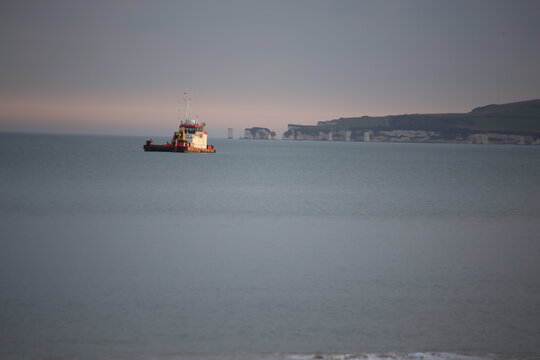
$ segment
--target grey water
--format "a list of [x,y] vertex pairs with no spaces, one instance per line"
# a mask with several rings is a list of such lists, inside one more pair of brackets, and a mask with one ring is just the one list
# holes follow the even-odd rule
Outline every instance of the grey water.
[[213,139],[217,154],[143,153],[143,137],[0,134],[0,359],[310,359],[316,355],[337,359],[472,359],[483,358],[527,359],[540,357],[540,147],[527,146],[260,141]]

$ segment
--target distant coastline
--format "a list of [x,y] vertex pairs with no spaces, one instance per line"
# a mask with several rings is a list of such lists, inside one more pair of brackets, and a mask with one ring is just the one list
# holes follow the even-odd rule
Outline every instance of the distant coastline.
[[314,125],[304,125],[288,124],[288,130],[282,135],[284,140],[352,141],[371,142],[400,142],[433,143],[498,144],[540,145],[540,99],[497,105],[489,105],[476,108],[468,113],[426,114],[411,114],[376,117],[367,116],[321,121]]
[[245,128],[244,132],[244,136],[243,139],[256,139],[271,140],[275,140],[276,138],[276,133],[267,128],[257,127],[254,127],[250,128]]

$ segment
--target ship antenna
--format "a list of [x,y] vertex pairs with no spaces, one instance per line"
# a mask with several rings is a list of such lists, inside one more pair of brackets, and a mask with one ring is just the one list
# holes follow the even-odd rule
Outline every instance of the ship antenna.
[[[179,131],[181,131],[181,127],[183,123],[182,116],[181,118],[182,105],[180,105],[177,110],[177,119],[179,122]],[[182,103],[181,100],[178,100],[179,105],[180,104]]]
[[[179,122],[181,126],[182,123],[182,119],[180,113],[181,115],[181,107],[180,105],[177,109],[177,119]],[[181,104],[180,100],[178,100],[178,103]]]
[[191,99],[188,94],[188,90],[186,88],[186,91],[184,93],[184,98],[183,98],[185,105],[185,120],[187,121],[189,118],[189,107]]

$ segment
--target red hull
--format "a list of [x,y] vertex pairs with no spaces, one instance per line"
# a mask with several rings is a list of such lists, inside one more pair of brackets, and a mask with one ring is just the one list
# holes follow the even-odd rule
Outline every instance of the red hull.
[[172,144],[154,144],[149,139],[143,147],[144,151],[167,152],[182,152],[205,153],[215,153],[216,151],[212,145],[208,145],[205,149],[191,147],[188,143],[182,143],[174,145]]

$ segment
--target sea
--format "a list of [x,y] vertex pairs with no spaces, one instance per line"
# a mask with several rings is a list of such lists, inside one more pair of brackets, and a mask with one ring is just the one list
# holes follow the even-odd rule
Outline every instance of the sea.
[[540,359],[540,146],[240,140],[212,139],[216,154],[144,153],[144,137],[63,135],[1,133],[0,142],[0,358],[10,360],[184,360],[302,360],[306,359],[433,360]]

